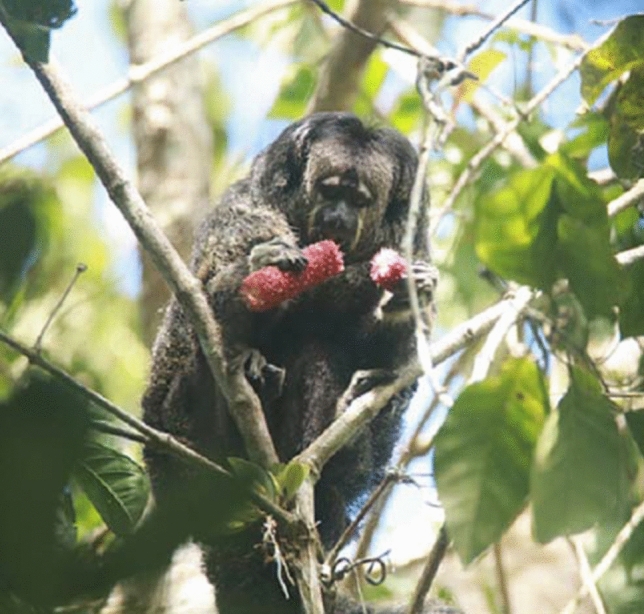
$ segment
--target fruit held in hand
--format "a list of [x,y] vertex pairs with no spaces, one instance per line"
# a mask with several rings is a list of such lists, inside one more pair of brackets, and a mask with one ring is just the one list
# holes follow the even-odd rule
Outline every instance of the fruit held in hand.
[[329,239],[306,246],[302,251],[308,262],[306,267],[302,272],[282,271],[276,266],[268,266],[253,272],[246,277],[241,285],[240,292],[245,303],[251,311],[260,312],[275,308],[285,301],[294,298],[303,292],[318,285],[327,279],[342,272],[344,268],[343,255],[338,245]]
[[374,255],[371,261],[370,278],[379,286],[388,291],[393,291],[400,281],[407,277],[407,265],[405,259],[397,252],[390,248],[383,248]]

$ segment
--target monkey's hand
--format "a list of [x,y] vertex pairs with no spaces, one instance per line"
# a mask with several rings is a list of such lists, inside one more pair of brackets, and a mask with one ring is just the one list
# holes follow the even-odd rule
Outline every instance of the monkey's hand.
[[270,402],[280,397],[282,393],[285,376],[285,370],[268,362],[258,349],[249,349],[244,364],[244,369],[246,377],[253,388],[260,398],[263,404]]
[[280,238],[276,238],[269,241],[255,245],[251,250],[249,257],[250,271],[256,271],[267,266],[275,266],[282,271],[300,272],[305,269],[308,261],[300,248]]
[[[320,284],[329,278],[340,273],[344,270],[343,256],[338,246],[332,241],[327,240],[309,245],[301,252],[307,263],[304,270],[299,272],[281,270],[275,265],[264,266],[248,275],[241,284],[240,291],[242,298],[249,309],[255,312],[266,311],[277,307],[281,304]],[[272,249],[272,241],[255,247],[261,248],[260,253],[267,249],[269,253]]]
[[[407,283],[407,271],[400,272],[400,261],[396,260],[391,266],[391,272],[386,276],[386,289],[391,293],[385,296],[381,307],[384,315],[394,315],[409,311],[410,301]],[[415,261],[411,267],[411,273],[421,307],[424,308],[431,305],[438,278],[438,272],[435,266],[425,261]],[[385,286],[382,282],[380,285]]]

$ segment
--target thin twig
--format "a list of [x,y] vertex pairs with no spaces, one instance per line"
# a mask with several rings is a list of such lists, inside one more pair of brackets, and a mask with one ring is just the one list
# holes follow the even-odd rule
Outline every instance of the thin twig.
[[612,201],[607,205],[609,217],[615,217],[617,214],[631,206],[638,204],[644,200],[644,179],[640,179],[628,190]]
[[644,259],[644,244],[636,247],[617,253],[615,257],[619,264],[625,267],[629,266],[640,260]]
[[[592,580],[595,585],[611,566],[615,561],[637,527],[644,519],[644,502],[641,502],[634,510],[630,518],[617,535],[612,544],[599,563],[592,572]],[[579,589],[577,593],[562,610],[560,614],[573,614],[581,601],[588,593],[588,589],[585,583]]]
[[47,330],[60,310],[80,275],[87,270],[87,266],[80,262],[76,267],[74,274],[68,285],[46,320],[34,344],[34,348],[37,352],[41,351],[44,336]]
[[493,552],[495,571],[499,591],[501,599],[501,610],[502,614],[512,614],[511,604],[507,579],[507,576],[503,562],[502,553],[502,546],[500,540],[493,545]]
[[[505,22],[506,27],[540,40],[562,46],[573,51],[585,51],[589,45],[577,34],[570,35],[562,34],[542,25],[520,18],[512,17]],[[398,0],[404,5],[441,10],[452,15],[461,16],[474,16],[489,20],[495,19],[494,15],[486,12],[474,5],[463,5],[444,0]]]
[[515,324],[534,296],[534,292],[528,286],[522,286],[516,290],[510,299],[507,310],[497,321],[488,335],[484,344],[475,359],[472,373],[469,379],[469,384],[483,380],[489,372],[497,352],[510,328]]
[[587,589],[597,614],[606,614],[606,609],[604,605],[600,594],[592,576],[592,570],[581,540],[578,535],[567,539],[575,554],[579,567],[579,571],[582,582]]
[[[317,479],[324,464],[382,409],[392,396],[413,384],[423,373],[418,364],[412,364],[403,369],[398,378],[392,383],[376,387],[357,398],[349,406],[318,438],[296,457],[297,461],[308,465]],[[437,365],[488,332],[510,305],[510,299],[504,299],[488,308],[467,321],[455,327],[446,336],[431,344],[430,349],[432,364]]]
[[526,4],[531,0],[517,0],[506,12],[495,19],[493,21],[483,33],[477,39],[466,46],[458,56],[460,61],[464,62],[471,53],[481,47],[489,37]]
[[322,0],[310,0],[314,4],[323,12],[329,16],[343,27],[369,40],[382,45],[385,47],[397,50],[420,58],[420,54],[415,50],[409,47],[392,42],[385,39],[354,24],[337,13],[330,8],[327,3]]
[[[509,135],[513,133],[524,119],[523,115],[508,122],[505,128],[499,132],[474,156],[470,160],[455,183],[448,197],[439,209],[433,212],[431,228],[433,233],[442,219],[452,208],[463,190],[472,180],[484,162],[504,141]],[[524,110],[525,118],[538,107],[562,84],[578,69],[586,54],[581,54],[566,68],[553,79],[534,97],[529,101]]]
[[89,426],[90,429],[107,434],[113,435],[132,441],[142,444],[149,444],[150,442],[149,438],[139,433],[120,427],[108,422],[92,420]]
[[[293,5],[300,0],[270,0],[260,5],[241,11],[229,18],[214,25],[160,54],[143,64],[129,66],[126,77],[120,78],[98,91],[83,104],[86,109],[92,110],[117,97],[124,93],[134,85],[143,82],[152,76],[220,38],[237,30],[272,12]],[[39,126],[0,150],[0,165],[4,162],[51,136],[65,125],[58,115]]]
[[449,544],[449,539],[447,532],[446,525],[442,524],[433,547],[429,555],[419,581],[415,589],[408,612],[411,614],[421,614],[424,610],[424,604],[426,597],[430,590],[439,567],[447,551]]
[[385,477],[371,493],[369,497],[350,524],[345,529],[340,537],[326,556],[325,565],[332,566],[340,551],[349,541],[353,536],[361,522],[369,511],[391,484],[392,485],[399,480],[399,475],[395,472],[388,472]]

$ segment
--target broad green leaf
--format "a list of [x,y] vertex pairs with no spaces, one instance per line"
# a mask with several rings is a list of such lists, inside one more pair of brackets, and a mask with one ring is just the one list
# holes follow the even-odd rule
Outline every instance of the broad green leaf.
[[38,25],[43,28],[52,29],[59,28],[69,19],[75,15],[77,11],[74,0],[0,0],[0,4],[12,18]]
[[279,95],[268,114],[272,118],[282,118],[292,120],[299,119],[305,112],[306,106],[315,87],[316,77],[311,67],[307,65],[299,65],[293,73],[286,77],[283,84]]
[[77,12],[72,0],[23,0],[0,0],[0,11],[4,12],[6,16],[5,22],[26,58],[32,61],[46,63],[48,59],[50,40],[50,29],[61,27],[66,20],[70,18]]
[[601,113],[593,112],[588,112],[581,115],[574,120],[568,128],[577,132],[566,142],[561,145],[560,152],[573,159],[586,160],[593,150],[606,144],[609,133],[609,125],[607,119]]
[[584,531],[618,511],[625,502],[630,469],[624,439],[619,433],[613,413],[614,407],[608,398],[604,396],[596,379],[587,372],[574,368],[571,372],[571,385],[558,407],[547,419],[537,445],[531,478],[531,496],[535,537],[544,544],[557,537]]
[[459,396],[436,438],[434,468],[439,496],[445,509],[448,530],[461,559],[466,564],[498,540],[524,506],[528,495],[530,469],[534,447],[548,407],[547,396],[541,372],[530,358],[507,360],[500,375],[468,386]]
[[308,475],[310,470],[308,466],[291,460],[286,466],[282,468],[277,476],[277,481],[286,501],[291,500]]
[[588,104],[593,105],[609,83],[617,79],[624,73],[644,63],[644,15],[633,15],[622,20],[606,40],[587,54],[580,67],[581,80],[581,94]]
[[644,335],[644,261],[640,260],[629,266],[626,272],[627,279],[629,283],[629,290],[626,297],[619,307],[619,316],[620,330],[623,336],[633,336]]
[[422,106],[418,93],[414,90],[411,90],[398,97],[392,113],[390,115],[389,120],[395,128],[404,134],[409,134],[416,126],[421,116]]
[[[475,214],[475,245],[477,254],[482,261],[494,271],[504,277],[535,286],[540,287],[544,286],[543,261],[535,254],[534,245],[542,223],[542,216],[550,197],[555,172],[549,167],[544,165],[538,169],[521,171],[513,174],[503,186],[491,195],[487,195],[477,202]],[[552,254],[552,246],[544,246],[543,251]],[[549,282],[551,276],[545,275]]]
[[626,421],[633,438],[636,443],[641,454],[644,455],[644,412],[640,411],[632,411],[625,414]]
[[364,72],[360,87],[360,93],[353,107],[353,111],[356,115],[363,116],[367,116],[373,113],[373,106],[377,96],[386,78],[389,68],[380,55],[376,53],[371,55]]
[[260,466],[245,459],[231,456],[228,460],[229,465],[236,477],[240,479],[243,483],[253,487],[272,500],[276,500],[278,487],[275,478],[270,473]]
[[87,401],[58,382],[35,371],[29,371],[14,388],[13,394],[0,403],[0,545],[0,567],[3,579],[0,594],[6,591],[6,585],[12,586],[30,601],[46,604],[64,579],[65,565],[74,537],[66,488],[72,468],[82,449],[87,427]]
[[612,252],[610,241],[610,227],[606,209],[597,185],[588,179],[580,166],[559,153],[549,157],[544,165],[536,170],[516,172],[506,184],[484,200],[477,202],[475,222],[475,246],[479,258],[495,272],[505,277],[549,291],[556,279],[566,278],[589,317],[611,314],[613,307],[624,296],[624,276]]
[[0,174],[0,301],[10,302],[24,280],[25,276],[38,259],[48,242],[47,236],[50,212],[49,200],[52,196],[52,192],[43,181],[28,173],[7,167]]
[[78,461],[74,469],[74,477],[89,498],[111,530],[119,536],[131,533],[139,521],[148,502],[150,488],[146,474],[142,468],[126,455],[115,449],[96,442],[91,441],[86,444],[83,458]]
[[641,102],[644,98],[644,61],[643,63],[632,70],[626,83],[620,88],[615,104],[614,112],[611,118],[611,126],[608,144],[609,161],[612,168],[619,177],[636,179],[644,175],[644,150],[642,146],[642,134],[644,130],[644,106]]
[[17,44],[24,55],[24,57],[30,61],[43,63],[47,63],[49,59],[50,37],[50,31],[36,24],[11,18],[7,18],[7,25],[15,39]]
[[501,51],[492,48],[482,51],[472,58],[468,66],[468,71],[477,76],[479,80],[469,79],[465,79],[459,86],[456,94],[456,98],[470,103],[474,94],[481,84],[485,82],[494,70],[507,56]]
[[549,162],[557,171],[554,195],[560,214],[557,219],[557,261],[562,275],[569,279],[572,288],[588,316],[603,315],[610,316],[614,305],[618,303],[624,294],[624,276],[614,256],[610,241],[610,225],[606,208],[597,185],[587,178],[583,169],[563,156],[555,155],[549,158]]

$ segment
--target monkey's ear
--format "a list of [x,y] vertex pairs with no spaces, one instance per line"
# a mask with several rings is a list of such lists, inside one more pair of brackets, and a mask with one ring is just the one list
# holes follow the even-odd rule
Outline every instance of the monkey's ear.
[[311,137],[315,123],[315,116],[304,119],[291,125],[270,145],[255,159],[251,172],[252,189],[255,196],[264,201],[268,198],[269,202],[274,203],[279,206],[283,199],[299,188],[301,184],[310,147]]

